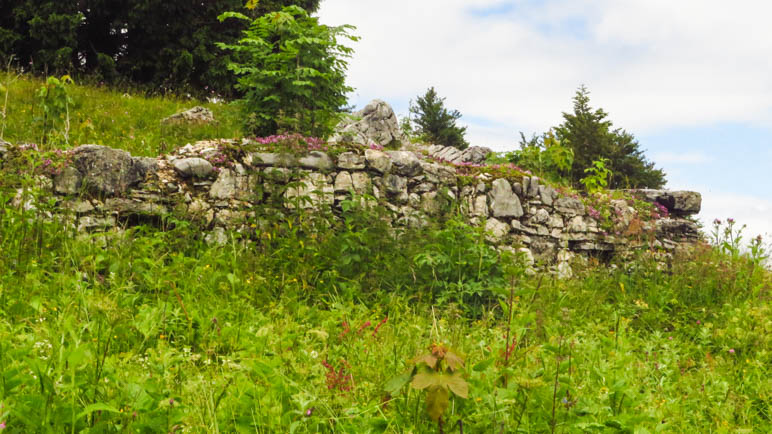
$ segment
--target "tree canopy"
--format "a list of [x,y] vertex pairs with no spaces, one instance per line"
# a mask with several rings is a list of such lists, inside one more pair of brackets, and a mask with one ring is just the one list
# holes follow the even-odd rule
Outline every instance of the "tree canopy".
[[216,92],[227,95],[232,94],[235,78],[226,68],[234,60],[233,53],[225,53],[215,47],[215,42],[236,42],[247,25],[235,20],[220,23],[216,17],[225,11],[239,11],[254,18],[290,5],[300,6],[309,12],[317,11],[320,0],[263,0],[253,3],[255,8],[246,8],[243,0],[141,0],[137,1],[101,0],[56,1],[52,0],[3,0],[0,18],[0,61],[6,62],[12,55],[25,69],[35,72],[48,72],[95,75],[106,81],[123,81],[155,88],[202,93]]
[[613,173],[609,186],[611,188],[661,188],[666,183],[664,171],[655,168],[654,163],[647,160],[639,148],[639,144],[633,135],[622,129],[612,129],[613,123],[607,119],[608,114],[600,108],[594,110],[589,103],[589,92],[583,85],[577,91],[573,99],[574,105],[573,113],[563,113],[564,122],[555,129],[556,136],[564,146],[570,147],[573,151],[574,157],[570,172],[570,180],[576,185],[585,175],[585,169],[592,167],[594,162],[606,157],[609,161],[607,166]]

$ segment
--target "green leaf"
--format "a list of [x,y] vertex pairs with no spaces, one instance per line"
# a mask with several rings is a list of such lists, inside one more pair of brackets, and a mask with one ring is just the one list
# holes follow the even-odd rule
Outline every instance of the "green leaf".
[[459,368],[463,367],[464,363],[462,358],[456,354],[450,351],[447,351],[444,358],[451,370],[455,371]]
[[476,372],[482,372],[486,370],[495,362],[495,358],[490,358],[486,360],[484,360],[474,365],[472,369]]
[[449,391],[443,387],[434,387],[427,391],[426,399],[427,405],[427,411],[431,419],[437,422],[447,408],[449,403]]
[[235,18],[243,20],[251,20],[246,15],[236,12],[224,12],[217,17],[220,22],[224,21],[228,18]]
[[404,386],[410,382],[412,376],[412,372],[408,371],[394,377],[387,381],[385,385],[383,386],[383,390],[393,396],[397,395]]
[[437,364],[438,359],[433,355],[431,354],[426,354],[416,357],[413,362],[416,364],[423,363],[424,363],[428,366],[433,369],[435,369]]
[[77,415],[76,419],[79,419],[92,413],[96,411],[104,411],[114,413],[119,413],[119,410],[107,404],[103,403],[96,403],[88,406],[82,412]]

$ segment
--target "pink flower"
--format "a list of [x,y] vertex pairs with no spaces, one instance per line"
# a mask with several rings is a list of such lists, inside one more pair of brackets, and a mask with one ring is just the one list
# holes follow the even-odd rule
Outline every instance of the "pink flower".
[[0,422],[0,430],[4,430],[6,428],[6,424],[5,421],[1,421],[3,422]]
[[736,351],[732,348],[733,349],[729,349],[729,353],[732,354],[736,353],[734,352]]
[[700,319],[699,321],[698,319],[696,322],[697,325],[700,325],[701,323]]

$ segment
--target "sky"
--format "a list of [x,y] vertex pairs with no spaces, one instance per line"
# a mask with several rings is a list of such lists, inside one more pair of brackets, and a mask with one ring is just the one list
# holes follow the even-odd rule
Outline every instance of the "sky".
[[646,156],[667,174],[667,189],[700,191],[704,200],[699,218],[709,230],[713,220],[732,218],[746,226],[745,237],[772,234],[772,27],[767,23],[772,13],[772,2],[760,0],[486,0],[323,0],[318,14],[322,23],[330,25],[351,24],[361,40],[351,45],[356,51],[349,61],[348,84],[355,88],[349,101],[360,109],[372,99],[383,99],[391,105],[400,117],[408,113],[409,102],[433,85],[447,108],[461,111],[460,125],[467,126],[467,139],[472,145],[487,146],[498,152],[518,149],[519,133],[540,133],[562,122],[562,113],[572,111],[572,97],[582,84],[590,90],[590,106],[606,110],[614,126],[634,134]]

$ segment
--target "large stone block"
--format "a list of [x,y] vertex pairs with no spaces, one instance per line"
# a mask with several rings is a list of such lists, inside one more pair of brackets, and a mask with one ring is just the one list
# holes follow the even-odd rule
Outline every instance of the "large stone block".
[[513,192],[510,183],[505,179],[497,179],[492,182],[492,188],[489,194],[490,202],[490,207],[493,217],[521,217],[524,213],[519,198]]

